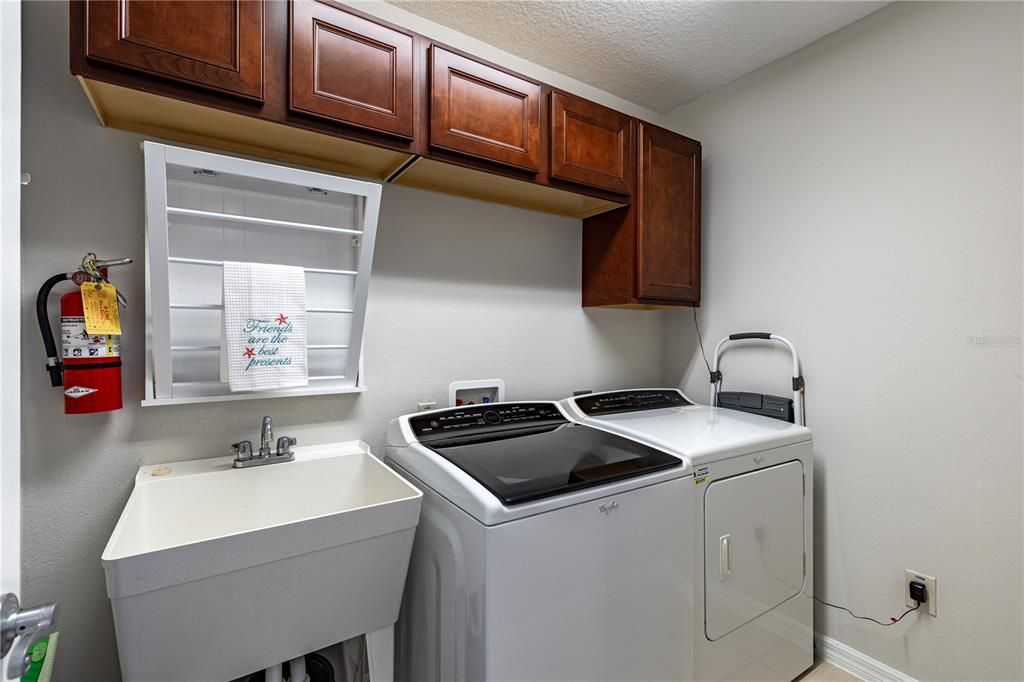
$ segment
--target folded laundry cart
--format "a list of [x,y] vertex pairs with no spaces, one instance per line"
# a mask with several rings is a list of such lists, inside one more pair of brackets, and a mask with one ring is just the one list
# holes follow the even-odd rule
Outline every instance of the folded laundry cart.
[[[710,395],[709,404],[783,420],[794,424],[805,425],[804,404],[804,383],[799,356],[795,345],[784,337],[769,332],[742,332],[732,334],[722,339],[716,346],[711,366]],[[728,347],[736,345],[743,341],[765,341],[771,344],[778,343],[783,345],[790,351],[792,358],[792,398],[757,393],[720,390],[723,377],[720,367],[721,356]]]

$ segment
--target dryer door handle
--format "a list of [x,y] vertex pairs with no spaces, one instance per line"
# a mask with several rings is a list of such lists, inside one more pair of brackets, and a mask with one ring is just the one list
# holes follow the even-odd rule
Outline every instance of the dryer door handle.
[[720,537],[720,581],[726,581],[731,575],[731,534],[727,534]]

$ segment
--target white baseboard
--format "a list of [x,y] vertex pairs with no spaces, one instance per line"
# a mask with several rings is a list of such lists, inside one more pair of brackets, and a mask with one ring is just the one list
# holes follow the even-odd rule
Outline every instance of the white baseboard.
[[915,679],[855,649],[832,638],[815,632],[815,651],[817,657],[860,678],[866,682],[917,682]]

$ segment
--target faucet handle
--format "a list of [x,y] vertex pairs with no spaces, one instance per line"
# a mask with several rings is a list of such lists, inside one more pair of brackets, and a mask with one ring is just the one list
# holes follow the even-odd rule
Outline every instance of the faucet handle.
[[235,461],[247,461],[253,457],[252,444],[250,440],[244,440],[231,445],[231,452],[235,457]]
[[277,456],[279,456],[291,454],[291,446],[297,445],[297,439],[293,437],[282,436],[277,439]]

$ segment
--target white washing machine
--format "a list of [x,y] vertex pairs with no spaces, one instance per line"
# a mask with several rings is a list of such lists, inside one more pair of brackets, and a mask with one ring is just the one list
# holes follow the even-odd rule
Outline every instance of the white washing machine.
[[688,536],[692,527],[694,547],[693,678],[699,680],[793,680],[813,664],[813,587],[812,502],[813,461],[811,432],[803,426],[734,410],[693,404],[677,389],[639,389],[590,394],[564,400],[561,405],[577,422],[629,437],[685,458],[695,470],[687,500],[687,512],[676,519],[680,533]]
[[571,422],[555,402],[522,402],[461,407],[404,416],[390,423],[386,460],[425,492],[396,636],[398,676],[408,682],[442,682],[520,680],[680,680],[689,675],[691,664],[692,592],[687,571],[692,566],[693,538],[679,528],[678,519],[686,515],[693,482],[689,464],[670,453],[612,433]]

